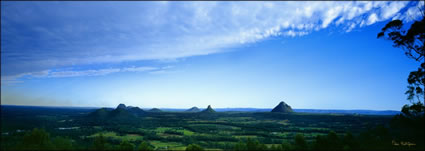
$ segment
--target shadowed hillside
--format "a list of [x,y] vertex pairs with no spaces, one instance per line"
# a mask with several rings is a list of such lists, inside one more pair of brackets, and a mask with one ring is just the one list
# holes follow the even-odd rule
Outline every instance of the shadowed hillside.
[[203,110],[202,113],[214,113],[217,112],[213,109],[212,108],[209,104],[207,108],[208,109]]
[[185,111],[188,112],[200,112],[201,110],[200,109],[196,107],[193,107]]
[[292,108],[287,104],[285,102],[281,101],[275,108],[273,108],[271,112],[278,112],[285,113],[289,113],[293,112]]
[[152,112],[161,112],[163,111],[157,108],[153,108],[147,111]]
[[146,112],[138,107],[134,107],[128,106],[128,107],[123,104],[119,104],[116,109],[110,109],[104,108],[98,109],[88,115],[88,117],[94,118],[97,119],[103,119],[107,118],[116,119],[125,119],[137,116],[143,115]]

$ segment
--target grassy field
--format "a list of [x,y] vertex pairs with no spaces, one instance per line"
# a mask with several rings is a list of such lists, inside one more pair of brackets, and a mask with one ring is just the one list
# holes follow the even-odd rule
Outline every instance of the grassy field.
[[339,136],[349,132],[357,136],[361,132],[379,125],[383,125],[388,124],[392,116],[352,115],[333,114],[285,113],[251,112],[221,112],[205,114],[201,113],[170,112],[147,113],[142,116],[131,118],[100,120],[86,116],[94,110],[86,110],[88,111],[64,112],[54,111],[46,112],[11,114],[2,114],[2,137],[22,136],[26,132],[34,128],[44,128],[53,136],[66,136],[84,147],[89,148],[93,139],[101,134],[112,144],[118,144],[122,141],[125,140],[134,144],[139,144],[143,141],[147,141],[156,149],[161,149],[184,150],[187,145],[195,143],[207,149],[224,149],[229,148],[239,142],[249,138],[255,139],[267,145],[280,144],[284,141],[293,141],[294,136],[298,133],[304,134],[306,141],[312,141],[317,135],[325,135],[334,130]]

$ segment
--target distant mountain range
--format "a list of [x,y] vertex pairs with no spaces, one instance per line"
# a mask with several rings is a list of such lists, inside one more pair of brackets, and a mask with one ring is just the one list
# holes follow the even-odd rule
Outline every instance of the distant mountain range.
[[[293,112],[298,113],[296,112],[303,113],[322,113],[327,114],[331,113],[338,114],[351,114],[374,115],[395,115],[401,113],[400,111],[388,110],[348,110],[328,109],[293,109]],[[95,107],[67,107],[63,106],[59,107],[47,106],[32,106],[10,105],[1,105],[1,110],[4,111],[12,110],[17,112],[11,112],[17,114],[26,110],[31,109],[38,112],[43,112],[43,109],[48,109],[61,110],[65,111],[70,112],[74,109],[84,110],[91,111],[96,111],[102,108]],[[269,112],[273,109],[269,108],[213,108],[217,112]],[[189,109],[169,108],[159,108],[160,110],[168,112],[183,112]],[[103,108],[107,112],[114,110],[114,108]],[[139,108],[145,112],[152,108]],[[207,108],[197,108],[201,110],[205,110]],[[105,114],[103,113],[96,113],[99,114]],[[103,110],[99,112],[104,112]],[[131,106],[128,107],[131,108]]]
[[[146,114],[148,112],[154,112],[152,113],[159,112],[163,112],[162,110],[157,108],[153,108],[147,111],[147,112],[142,109],[138,107],[134,107],[128,106],[128,107],[124,104],[119,104],[115,109],[107,108],[101,108],[96,110],[92,112],[87,115],[88,118],[92,118],[94,120],[103,120],[107,119],[124,120],[131,120],[131,118],[132,118]],[[199,112],[197,107],[194,107],[190,109],[189,110],[193,112],[195,111],[204,114],[215,113],[216,111],[209,105],[206,109]]]
[[[291,109],[296,113],[312,113],[341,114],[352,114],[373,115],[395,115],[401,113],[400,111],[390,110],[348,110],[328,109]],[[214,110],[217,112],[269,112],[273,109],[269,108],[215,108]],[[159,108],[164,111],[175,112],[182,112],[186,110],[187,109],[167,108]]]
[[123,104],[119,104],[116,108],[116,109],[105,108],[101,108],[96,110],[88,115],[88,117],[97,118],[95,119],[111,118],[122,119],[129,118],[145,114],[147,112],[138,107],[126,106]]
[[401,113],[400,111],[388,110],[344,110],[328,109],[330,110],[324,109],[294,109],[294,112],[312,113],[327,113],[344,114],[354,114],[371,115],[395,115]]

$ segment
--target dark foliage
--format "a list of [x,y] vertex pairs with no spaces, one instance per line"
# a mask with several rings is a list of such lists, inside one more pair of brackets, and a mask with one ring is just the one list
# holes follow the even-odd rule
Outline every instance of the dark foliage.
[[422,18],[422,20],[416,21],[413,23],[407,31],[402,28],[404,23],[400,20],[394,20],[386,24],[386,25],[378,35],[377,37],[379,38],[384,37],[389,40],[393,41],[394,47],[401,47],[404,51],[405,49],[405,53],[408,57],[413,59],[417,61],[423,61],[424,57],[424,53],[425,49],[424,50],[425,32],[425,18]]
[[400,20],[394,20],[386,24],[386,25],[378,35],[378,38],[384,37],[386,39],[393,41],[394,47],[399,47],[403,49],[408,57],[420,62],[421,64],[417,71],[413,71],[409,74],[408,81],[408,89],[406,92],[410,101],[417,97],[417,101],[424,101],[424,95],[425,73],[424,74],[425,66],[425,48],[424,44],[425,40],[425,12],[423,9],[423,18],[420,20],[414,22],[407,31],[403,29],[403,22]]
[[[424,111],[425,107],[422,102],[425,101],[424,89],[425,83],[425,45],[424,47],[425,39],[425,11],[422,7],[422,19],[414,22],[407,31],[403,29],[403,22],[400,20],[394,20],[388,23],[387,24],[378,35],[378,38],[383,37],[394,42],[394,47],[401,47],[405,52],[408,57],[420,62],[421,64],[417,71],[410,72],[408,79],[408,90],[404,93],[408,95],[408,100],[412,101],[412,105],[404,105],[401,111],[402,113],[394,117],[391,122],[391,127],[393,131],[393,145],[398,146],[405,144],[409,144],[409,149],[415,149],[424,150],[424,139],[425,135],[424,130]],[[379,146],[381,148],[388,146],[385,144],[378,144],[373,147]]]
[[131,143],[126,140],[123,140],[120,144],[120,145],[119,149],[122,150],[130,151],[134,150],[135,146],[135,145]]
[[200,146],[196,144],[191,144],[186,147],[186,151],[204,151],[204,149]]
[[152,151],[153,149],[153,148],[150,144],[145,141],[141,142],[143,143],[140,143],[137,149],[137,150],[142,151]]

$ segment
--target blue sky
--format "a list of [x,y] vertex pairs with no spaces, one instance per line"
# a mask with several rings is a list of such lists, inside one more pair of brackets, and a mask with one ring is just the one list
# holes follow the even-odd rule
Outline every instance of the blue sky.
[[408,59],[401,49],[393,48],[391,42],[375,38],[381,28],[391,19],[401,19],[408,24],[421,16],[418,7],[423,7],[423,2],[411,1],[391,2],[193,2],[1,2],[1,104],[64,106],[115,106],[119,103],[143,107],[159,107],[188,108],[193,106],[204,107],[210,104],[214,107],[247,107],[270,108],[283,100],[294,108],[335,109],[357,109],[398,110],[407,102],[405,94],[408,73],[416,69],[420,63]]

